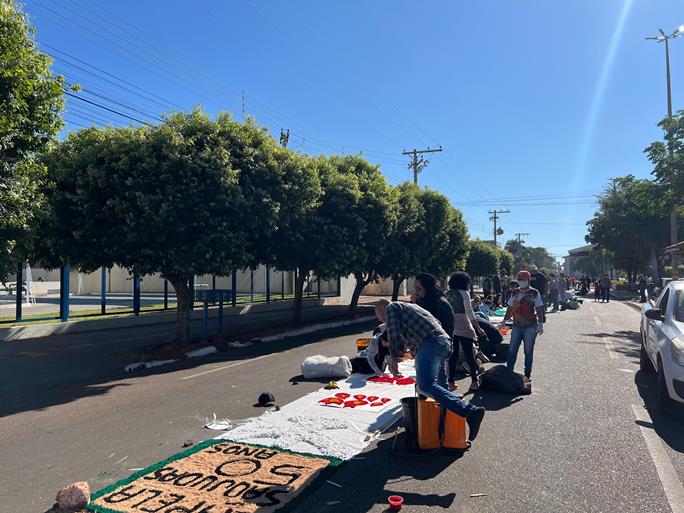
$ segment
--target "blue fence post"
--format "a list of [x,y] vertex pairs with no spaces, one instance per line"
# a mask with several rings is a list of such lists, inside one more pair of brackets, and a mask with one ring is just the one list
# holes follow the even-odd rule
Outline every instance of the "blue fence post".
[[203,330],[204,337],[202,338],[207,341],[208,335],[208,309],[209,297],[207,296],[203,304],[204,315]]
[[250,303],[254,303],[254,270],[250,268]]
[[219,328],[219,332],[222,336],[223,330],[223,316],[224,312],[223,309],[224,301],[226,298],[224,297],[225,293],[222,289],[219,293],[219,311],[218,316]]
[[285,270],[281,271],[281,299],[284,300],[285,298]]
[[22,306],[23,296],[22,292],[24,268],[24,261],[22,260],[17,263],[16,282],[16,308],[15,321],[22,321]]
[[106,315],[106,297],[107,271],[105,266],[102,266],[101,271],[101,315]]
[[270,271],[268,266],[266,266],[266,276],[265,274],[266,282],[266,302],[269,303],[271,299],[270,282]]
[[134,274],[133,279],[133,307],[134,315],[139,316],[140,314],[140,280],[138,276]]
[[194,309],[195,295],[195,278],[194,273],[191,278],[189,279],[189,283],[190,305],[190,309],[192,310]]
[[164,310],[168,310],[168,281],[165,277],[164,282],[164,291],[163,289],[164,297]]
[[63,264],[60,269],[60,320],[65,323],[69,318],[69,299],[70,277],[70,268],[69,264]]
[[234,270],[232,273],[231,279],[232,295],[232,306],[236,308],[237,300],[237,272]]

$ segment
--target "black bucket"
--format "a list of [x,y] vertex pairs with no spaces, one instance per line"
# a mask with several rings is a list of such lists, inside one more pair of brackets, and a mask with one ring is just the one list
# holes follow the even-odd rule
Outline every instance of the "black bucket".
[[403,424],[406,434],[406,444],[409,446],[417,447],[418,443],[418,426],[417,403],[416,397],[406,397],[401,399],[402,412],[403,418]]

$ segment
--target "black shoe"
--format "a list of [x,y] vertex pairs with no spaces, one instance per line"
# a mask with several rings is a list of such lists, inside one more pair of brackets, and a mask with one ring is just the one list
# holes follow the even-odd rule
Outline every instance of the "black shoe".
[[485,408],[481,407],[476,407],[474,411],[469,415],[466,418],[467,423],[469,428],[469,440],[472,441],[477,437],[483,418],[485,414]]

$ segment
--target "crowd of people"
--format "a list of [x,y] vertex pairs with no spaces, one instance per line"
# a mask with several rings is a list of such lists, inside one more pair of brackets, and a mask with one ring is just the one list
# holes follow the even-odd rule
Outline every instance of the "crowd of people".
[[[415,292],[410,302],[381,300],[376,304],[375,313],[382,324],[368,354],[377,359],[372,367],[378,371],[393,367],[408,351],[415,360],[417,389],[420,394],[431,397],[445,408],[465,418],[469,428],[469,440],[475,440],[485,414],[485,408],[464,401],[456,392],[456,381],[459,357],[461,350],[471,379],[469,392],[477,390],[480,386],[476,356],[502,341],[500,330],[510,320],[512,324],[511,337],[506,364],[509,370],[514,370],[520,346],[524,347],[524,381],[529,384],[532,375],[533,355],[536,338],[543,333],[543,325],[546,320],[542,291],[548,292],[549,280],[535,268],[518,272],[515,280],[509,280],[505,272],[486,278],[483,287],[487,300],[482,303],[479,297],[471,297],[472,279],[466,272],[456,272],[448,279],[448,289],[443,291],[435,277],[425,272],[415,277]],[[498,329],[488,321],[486,310],[505,305],[506,309]]]

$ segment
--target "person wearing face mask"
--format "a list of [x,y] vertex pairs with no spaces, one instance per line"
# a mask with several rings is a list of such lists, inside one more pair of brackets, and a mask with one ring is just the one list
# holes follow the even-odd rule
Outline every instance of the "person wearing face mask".
[[523,344],[525,357],[524,370],[526,381],[530,382],[532,369],[534,347],[537,336],[543,334],[544,310],[544,305],[539,291],[530,286],[531,274],[524,270],[518,273],[517,278],[518,288],[511,291],[511,296],[508,301],[508,307],[502,325],[509,319],[513,319],[513,326],[507,360],[507,366],[510,370],[514,370],[516,360],[520,345]]

